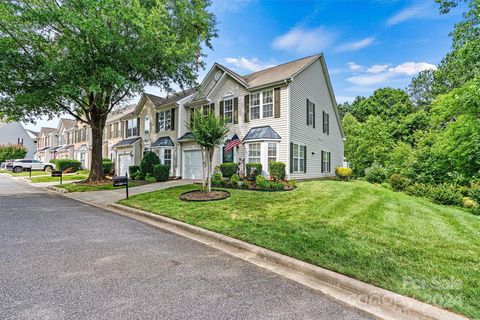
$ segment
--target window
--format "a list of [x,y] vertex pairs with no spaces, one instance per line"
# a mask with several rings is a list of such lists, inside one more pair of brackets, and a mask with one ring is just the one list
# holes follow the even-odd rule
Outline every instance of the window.
[[150,117],[148,116],[146,116],[144,120],[144,134],[149,134],[150,130]]
[[268,167],[270,172],[270,163],[272,162],[276,162],[277,160],[277,143],[268,143]]
[[331,153],[326,151],[322,151],[322,172],[331,172]]
[[164,164],[170,166],[171,168],[172,164],[172,149],[165,149],[164,152]]
[[208,105],[206,105],[202,107],[203,111],[203,114],[206,118],[209,115],[210,111],[210,106]]
[[118,122],[117,122],[113,124],[113,131],[114,131],[113,135],[115,135],[112,137],[116,138],[120,136],[121,135],[119,131],[118,124]]
[[329,114],[325,112],[323,112],[323,133],[329,134]]
[[127,131],[126,135],[127,137],[136,136],[137,134],[137,119],[129,119],[127,122]]
[[296,172],[304,172],[305,166],[304,168],[305,162],[305,147],[300,145],[294,144],[293,145],[293,171]]
[[314,129],[315,127],[315,104],[309,100],[307,98],[307,125],[309,125],[313,126]]
[[233,99],[227,99],[229,100],[224,100],[224,112],[223,116],[227,123],[233,123]]
[[252,143],[248,145],[248,162],[251,163],[261,163],[261,144],[259,143]]
[[273,90],[263,91],[263,118],[272,117],[273,117]]
[[273,117],[273,105],[274,89],[261,92],[250,94],[250,118],[251,120],[263,118]]
[[158,131],[163,131],[170,130],[171,128],[171,110],[168,110],[164,111],[158,112]]
[[258,119],[260,118],[260,93],[254,93],[256,94],[251,94],[250,101],[250,116],[251,120]]

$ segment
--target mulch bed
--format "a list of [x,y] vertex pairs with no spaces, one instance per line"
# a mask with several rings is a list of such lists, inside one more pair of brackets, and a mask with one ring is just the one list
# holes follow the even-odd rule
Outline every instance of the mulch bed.
[[192,191],[186,192],[180,195],[180,199],[184,201],[196,201],[200,202],[205,201],[213,201],[225,199],[229,197],[230,197],[230,193],[228,191],[218,190],[212,190],[212,192],[208,193],[204,193],[203,191],[199,190],[196,190]]

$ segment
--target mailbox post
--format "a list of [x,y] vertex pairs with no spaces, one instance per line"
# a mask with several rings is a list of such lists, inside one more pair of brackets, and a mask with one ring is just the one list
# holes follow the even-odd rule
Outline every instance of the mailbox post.
[[129,197],[128,182],[128,174],[125,174],[125,176],[117,176],[113,177],[113,185],[114,187],[121,186],[125,186],[126,192],[126,199],[130,198]]
[[62,171],[51,171],[51,177],[59,177],[60,179],[60,184],[62,184],[63,180],[62,182],[63,175]]

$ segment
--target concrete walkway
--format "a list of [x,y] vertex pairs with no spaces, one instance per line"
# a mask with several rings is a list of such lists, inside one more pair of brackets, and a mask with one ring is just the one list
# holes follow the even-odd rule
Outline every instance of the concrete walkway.
[[[126,193],[124,188],[118,188],[120,189],[113,190],[97,191],[83,192],[67,193],[66,195],[74,199],[99,205],[108,205],[115,202],[125,198]],[[129,195],[133,195],[150,192],[158,190],[165,189],[172,187],[191,184],[197,181],[193,180],[186,180],[173,180],[162,182],[148,184],[129,188]]]

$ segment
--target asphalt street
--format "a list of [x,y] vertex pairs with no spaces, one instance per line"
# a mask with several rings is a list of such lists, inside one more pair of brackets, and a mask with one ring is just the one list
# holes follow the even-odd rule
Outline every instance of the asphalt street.
[[304,286],[212,248],[168,232],[155,229],[139,222],[30,186],[25,183],[0,175],[0,319],[243,319],[372,319],[368,315]]

